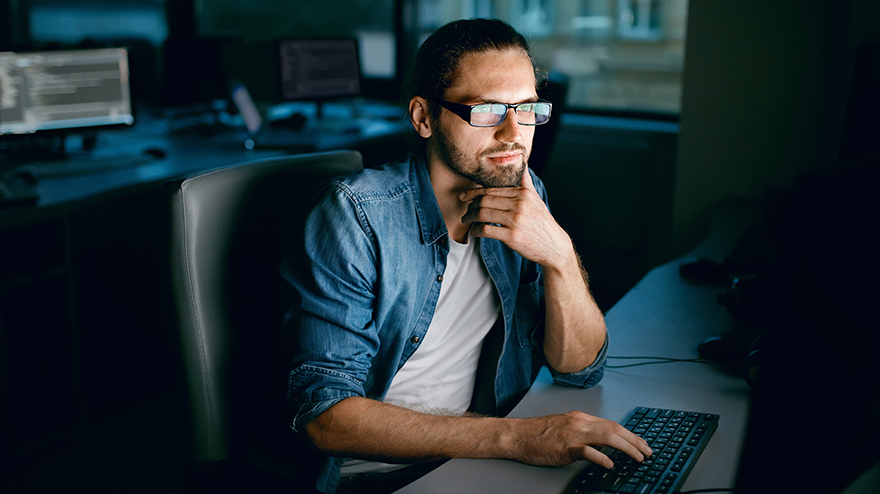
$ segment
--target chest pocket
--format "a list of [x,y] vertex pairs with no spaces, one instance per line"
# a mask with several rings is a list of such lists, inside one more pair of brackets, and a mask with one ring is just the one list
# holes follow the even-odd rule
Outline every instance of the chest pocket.
[[543,328],[544,312],[542,292],[543,288],[540,283],[540,278],[536,275],[531,282],[519,285],[517,296],[516,309],[514,321],[517,336],[520,346],[524,348],[534,346],[534,341],[541,341],[541,335],[535,333]]

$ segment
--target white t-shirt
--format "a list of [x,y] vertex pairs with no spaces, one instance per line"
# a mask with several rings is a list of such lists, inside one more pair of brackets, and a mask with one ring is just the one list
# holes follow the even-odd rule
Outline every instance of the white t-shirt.
[[432,321],[421,344],[392,380],[385,401],[428,413],[464,413],[470,405],[483,341],[500,314],[500,302],[497,292],[479,253],[479,239],[470,238],[464,245],[450,240],[450,247],[438,301]]
[[[478,238],[468,237],[468,242],[462,245],[450,239],[450,249],[434,316],[421,344],[394,377],[384,401],[421,412],[439,415],[461,415],[469,408],[475,384],[476,373],[484,339],[500,315],[501,305],[497,292],[480,255]],[[343,465],[343,476],[356,473],[386,471],[405,466],[354,460],[350,460]]]

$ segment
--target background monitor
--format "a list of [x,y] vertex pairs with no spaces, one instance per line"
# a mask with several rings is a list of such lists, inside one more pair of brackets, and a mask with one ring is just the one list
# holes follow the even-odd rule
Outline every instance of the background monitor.
[[130,85],[128,51],[123,48],[94,48],[59,51],[23,52],[0,52],[0,136],[30,134],[46,131],[58,131],[134,124]]
[[353,39],[302,39],[298,40],[284,40],[278,43],[281,97],[284,101],[305,100],[320,100],[358,96],[361,92],[360,70],[357,41]]

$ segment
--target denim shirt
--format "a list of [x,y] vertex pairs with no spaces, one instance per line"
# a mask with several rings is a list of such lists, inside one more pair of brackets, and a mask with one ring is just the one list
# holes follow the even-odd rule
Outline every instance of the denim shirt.
[[[356,396],[383,399],[396,373],[423,341],[436,307],[448,255],[448,233],[423,160],[411,156],[405,160],[325,182],[312,202],[313,208],[294,229],[294,239],[282,264],[282,274],[292,287],[291,310],[286,314],[285,327],[293,346],[287,390],[293,430],[299,432],[318,415],[345,398]],[[508,410],[528,391],[544,361],[542,350],[544,315],[542,271],[538,265],[522,257],[498,240],[483,238],[480,253],[500,297],[505,335],[495,377],[495,402],[498,410]],[[599,382],[605,369],[606,342],[595,362],[583,371],[570,374],[552,373],[558,383],[589,388]],[[335,492],[342,458],[327,457],[318,475],[315,486],[322,492]],[[546,192],[542,182],[532,173],[534,185],[546,204]]]

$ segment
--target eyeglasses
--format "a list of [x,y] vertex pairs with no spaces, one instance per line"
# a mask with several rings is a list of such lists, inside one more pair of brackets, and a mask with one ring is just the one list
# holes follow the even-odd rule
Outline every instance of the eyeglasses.
[[517,116],[517,122],[521,125],[535,126],[547,123],[551,117],[552,103],[542,100],[517,104],[495,103],[483,103],[475,105],[467,105],[440,100],[434,100],[439,104],[475,127],[492,127],[501,125],[505,121],[509,109],[514,109]]

